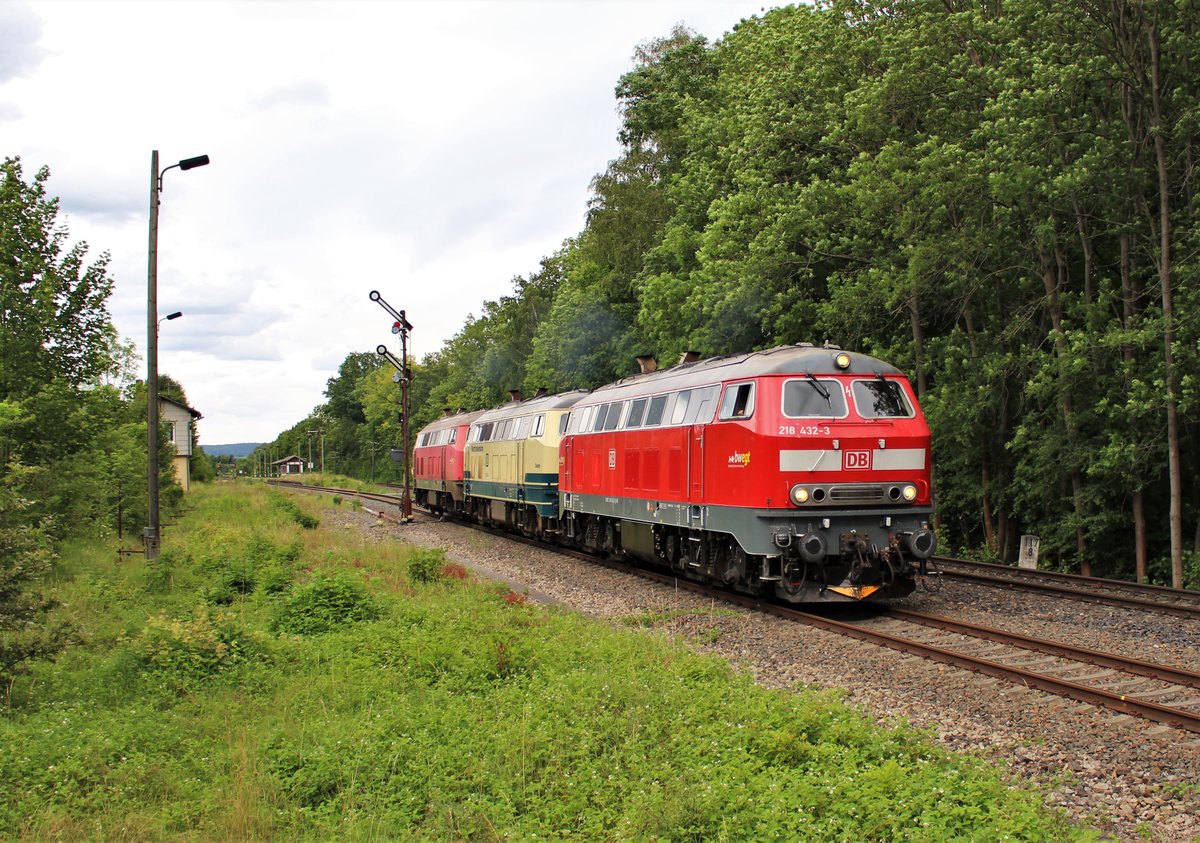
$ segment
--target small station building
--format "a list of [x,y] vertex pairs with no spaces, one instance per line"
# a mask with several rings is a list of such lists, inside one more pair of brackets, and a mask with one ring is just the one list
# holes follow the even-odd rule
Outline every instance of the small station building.
[[300,456],[296,455],[292,455],[271,463],[273,470],[272,474],[275,476],[281,476],[287,474],[301,474],[305,472],[304,463]]
[[176,480],[186,493],[190,487],[190,466],[195,438],[195,423],[202,418],[202,413],[182,403],[160,395],[158,399],[160,415],[163,424],[166,428],[169,442],[174,448],[173,462]]

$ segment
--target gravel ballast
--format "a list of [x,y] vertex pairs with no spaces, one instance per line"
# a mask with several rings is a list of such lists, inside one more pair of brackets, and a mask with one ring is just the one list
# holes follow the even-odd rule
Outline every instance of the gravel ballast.
[[[767,687],[845,689],[847,702],[886,724],[906,723],[930,731],[943,746],[1004,763],[1018,781],[1041,785],[1048,803],[1117,840],[1200,841],[1200,736],[1192,734],[764,615],[713,602],[707,598],[450,523],[424,519],[402,527],[342,505],[329,515],[362,529],[375,539],[445,548],[449,558],[485,577],[502,580],[531,599],[556,603],[604,620],[683,609],[658,626],[697,649],[725,657]],[[950,582],[940,593],[918,593],[897,603],[906,608],[1200,671],[1200,622],[994,588]]]

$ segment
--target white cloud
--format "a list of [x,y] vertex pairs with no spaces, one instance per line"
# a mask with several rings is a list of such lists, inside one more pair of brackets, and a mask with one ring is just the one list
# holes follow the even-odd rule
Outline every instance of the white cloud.
[[324,386],[346,354],[392,342],[388,318],[366,295],[376,288],[415,323],[412,346],[418,356],[438,349],[484,301],[509,293],[512,277],[536,271],[541,259],[582,228],[590,179],[618,153],[614,87],[639,43],[665,35],[680,20],[714,40],[761,7],[739,0],[611,2],[323,2],[110,2],[0,3],[0,117],[10,144],[0,154],[21,156],[29,174],[46,163],[73,240],[87,240],[94,255],[109,250],[117,288],[111,305],[119,331],[143,346],[146,328],[146,255],[151,149],[162,151],[162,166],[202,153],[212,157],[208,168],[166,172],[160,212],[159,315],[182,309],[185,318],[162,324],[159,368],[179,380],[203,415],[202,439],[209,443],[271,439],[322,401]]

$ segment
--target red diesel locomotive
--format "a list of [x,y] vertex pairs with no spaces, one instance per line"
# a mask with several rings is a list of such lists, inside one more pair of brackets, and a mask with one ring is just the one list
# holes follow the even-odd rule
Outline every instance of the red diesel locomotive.
[[[687,356],[676,366],[658,371],[650,361],[641,372],[572,400],[561,438],[555,508],[546,504],[547,475],[536,476],[542,501],[535,510],[532,491],[509,485],[503,493],[466,481],[467,507],[504,513],[505,526],[560,543],[669,566],[685,576],[753,593],[771,592],[792,603],[898,598],[913,592],[935,547],[930,480],[930,433],[908,381],[898,369],[864,354],[803,344],[704,360]],[[528,415],[522,401],[488,412],[489,420]],[[477,422],[469,437],[485,460],[492,444]]]
[[417,504],[438,514],[457,511],[461,508],[464,497],[464,451],[471,423],[485,411],[477,411],[466,413],[450,413],[426,426],[418,433],[413,456],[414,497]]
[[561,447],[560,516],[565,536],[585,546],[665,563],[689,575],[754,593],[769,588],[786,601],[809,602],[904,596],[912,592],[936,543],[931,528],[930,433],[906,378],[899,370],[874,358],[837,349],[801,345],[693,362],[689,360],[664,371],[647,371],[597,390],[574,406]]

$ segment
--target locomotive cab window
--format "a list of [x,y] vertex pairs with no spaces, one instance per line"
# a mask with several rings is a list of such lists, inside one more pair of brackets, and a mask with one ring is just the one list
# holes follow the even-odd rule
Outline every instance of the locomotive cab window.
[[536,438],[541,437],[544,431],[545,421],[545,414],[539,414],[534,422],[531,437]]
[[754,414],[754,382],[749,383],[734,384],[727,387],[721,406],[719,418],[723,420],[735,420],[748,418]]
[[455,445],[457,441],[458,429],[454,428],[455,429],[451,429],[448,444]]
[[560,417],[559,424],[559,434],[564,435],[567,431],[570,418],[570,414],[567,414]]
[[914,411],[899,383],[879,377],[871,380],[859,380],[852,383],[852,392],[856,409],[862,418],[908,418],[914,416]]
[[841,383],[834,379],[817,378],[811,374],[803,379],[789,380],[783,386],[782,408],[783,414],[790,418],[816,417],[821,418],[844,418],[848,412],[845,395]]

